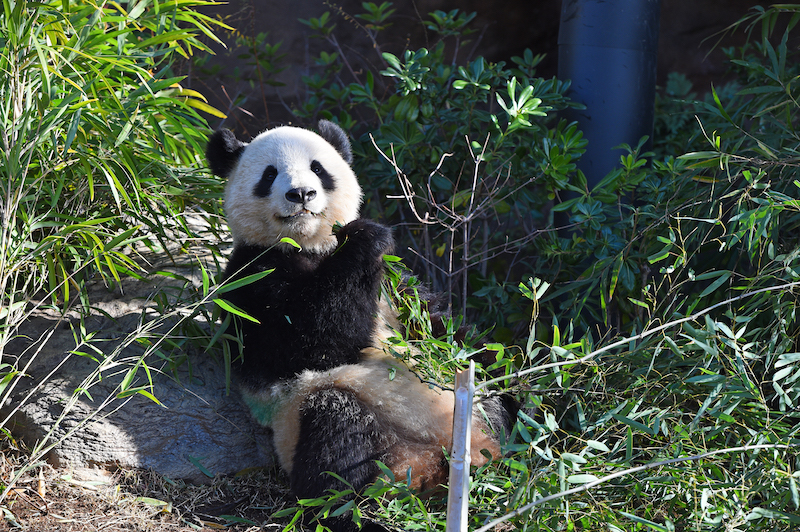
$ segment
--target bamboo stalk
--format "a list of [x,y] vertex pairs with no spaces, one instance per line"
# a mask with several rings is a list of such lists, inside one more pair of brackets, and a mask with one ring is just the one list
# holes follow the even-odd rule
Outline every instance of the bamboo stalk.
[[453,434],[449,473],[449,485],[446,532],[467,532],[467,526],[469,494],[469,470],[471,461],[470,448],[475,367],[474,362],[470,361],[469,369],[455,373],[455,402],[453,424]]

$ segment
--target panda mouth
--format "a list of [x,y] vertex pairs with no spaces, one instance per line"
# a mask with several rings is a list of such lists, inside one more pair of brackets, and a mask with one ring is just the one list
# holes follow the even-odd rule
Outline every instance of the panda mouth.
[[279,219],[285,222],[288,222],[300,219],[306,217],[312,217],[316,216],[316,214],[306,209],[302,209],[292,214],[287,216],[279,217]]

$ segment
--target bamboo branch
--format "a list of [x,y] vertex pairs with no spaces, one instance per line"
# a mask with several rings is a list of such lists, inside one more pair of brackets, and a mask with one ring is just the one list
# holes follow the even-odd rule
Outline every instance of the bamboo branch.
[[446,532],[467,532],[468,505],[469,499],[469,473],[471,460],[470,449],[475,366],[474,361],[470,361],[469,369],[457,372],[455,378],[455,400],[453,426],[452,448],[450,462],[449,485]]
[[760,444],[721,449],[697,455],[675,458],[626,469],[592,481],[577,487],[566,490],[540,498],[533,502],[488,523],[473,532],[486,532],[506,521],[529,511],[536,506],[552,500],[582,492],[614,479],[638,472],[681,462],[701,460],[718,454],[766,449],[786,449],[800,447],[800,445],[774,444]]
[[644,331],[639,334],[619,340],[589,353],[578,359],[551,363],[538,366],[515,372],[511,374],[486,381],[476,387],[477,391],[496,383],[552,368],[568,365],[588,363],[597,356],[627,343],[638,341],[664,330],[698,318],[720,307],[761,293],[792,288],[800,285],[800,280],[775,286],[763,288],[742,294],[725,300],[687,316]]

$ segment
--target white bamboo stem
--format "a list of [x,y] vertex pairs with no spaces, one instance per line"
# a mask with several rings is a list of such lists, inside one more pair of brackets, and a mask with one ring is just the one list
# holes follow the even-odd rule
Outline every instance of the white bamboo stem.
[[449,487],[446,532],[467,532],[468,505],[469,499],[469,476],[471,459],[470,448],[473,398],[475,386],[474,381],[475,365],[471,360],[469,369],[456,373],[455,382],[455,402],[453,424],[453,435],[449,474]]

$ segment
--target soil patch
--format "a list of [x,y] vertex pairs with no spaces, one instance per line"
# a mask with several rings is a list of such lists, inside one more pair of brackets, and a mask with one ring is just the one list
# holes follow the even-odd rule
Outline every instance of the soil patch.
[[[0,520],[0,530],[23,530],[47,532],[89,532],[112,531],[173,532],[224,530],[251,532],[258,530],[282,530],[286,523],[271,522],[270,516],[276,511],[297,502],[283,483],[281,474],[275,469],[257,469],[230,476],[218,476],[209,484],[200,485],[171,480],[148,470],[121,468],[114,472],[98,469],[59,469],[43,463],[39,468],[30,470],[17,482],[0,507],[4,519]],[[24,454],[7,447],[0,452],[0,477],[6,480],[27,460]]]

